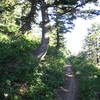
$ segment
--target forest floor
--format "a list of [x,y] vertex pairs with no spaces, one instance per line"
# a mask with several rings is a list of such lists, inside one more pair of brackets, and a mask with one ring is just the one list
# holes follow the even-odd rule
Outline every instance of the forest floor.
[[57,90],[57,96],[56,100],[77,100],[78,92],[78,85],[77,80],[74,73],[73,68],[71,65],[66,65],[65,70],[64,84],[64,85]]

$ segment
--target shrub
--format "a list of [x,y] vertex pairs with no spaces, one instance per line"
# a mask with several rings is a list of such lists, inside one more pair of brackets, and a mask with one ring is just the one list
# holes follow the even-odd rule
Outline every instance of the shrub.
[[[40,61],[33,56],[32,54],[32,50],[33,50],[38,46],[39,42],[34,39],[30,39],[30,37],[26,36],[21,36],[17,38],[16,36],[10,37],[9,37],[6,35],[0,34],[0,75],[0,100],[6,100],[4,99],[11,100],[53,100],[55,96],[55,91],[63,82],[63,67],[65,63],[65,60],[63,55],[60,51],[57,55],[54,53],[53,53],[55,50],[53,46],[52,51],[53,52],[50,52],[50,48],[48,54],[44,60],[42,61]],[[61,56],[62,54],[62,58]]]
[[97,68],[96,65],[92,64],[92,62],[87,60],[86,59],[84,56],[80,56],[78,57],[73,57],[69,58],[71,62],[74,67],[77,77],[79,81],[80,86],[79,87],[80,94],[79,99],[82,100],[96,100],[97,95],[95,94],[98,92],[100,92],[99,89],[100,91],[100,84],[99,86],[100,82],[100,78],[99,73],[100,75],[100,69]]

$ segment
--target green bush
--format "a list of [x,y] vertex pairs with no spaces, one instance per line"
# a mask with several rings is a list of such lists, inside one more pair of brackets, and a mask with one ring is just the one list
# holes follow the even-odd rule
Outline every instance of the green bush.
[[100,69],[97,68],[96,65],[92,64],[92,62],[87,60],[84,56],[80,56],[78,57],[73,57],[69,58],[69,59],[74,67],[77,77],[79,81],[79,85],[80,83],[79,88],[80,93],[79,98],[81,100],[96,100],[96,98],[98,95],[97,96],[98,91],[100,94],[100,75],[99,77],[100,73]]
[[[7,94],[10,100],[11,100],[11,98],[15,96],[12,95],[15,95],[20,94],[20,89],[23,84],[27,84],[27,86],[29,86],[31,82],[32,84],[33,79],[32,77],[35,71],[35,69],[38,65],[38,60],[31,55],[31,52],[34,47],[35,49],[35,46],[33,46],[38,44],[36,42],[34,45],[34,42],[26,39],[24,36],[20,36],[20,37],[16,39],[12,39],[12,38],[5,36],[7,35],[0,34],[0,64],[0,97],[4,99],[4,94]],[[12,99],[13,100],[14,100],[14,98]]]
[[[55,50],[54,47],[51,47],[53,52],[49,52],[51,51],[50,47],[49,49],[48,55],[46,57],[43,61],[40,61],[37,59],[32,55],[32,51],[38,46],[39,42],[34,39],[35,38],[31,39],[30,38],[27,34],[27,36],[23,36],[15,37],[17,36],[9,37],[6,35],[0,34],[0,100],[41,100],[53,100],[55,96],[55,91],[63,82],[63,67],[65,63],[65,59],[62,53],[60,52],[57,54],[54,53]],[[62,54],[62,58],[61,56]]]

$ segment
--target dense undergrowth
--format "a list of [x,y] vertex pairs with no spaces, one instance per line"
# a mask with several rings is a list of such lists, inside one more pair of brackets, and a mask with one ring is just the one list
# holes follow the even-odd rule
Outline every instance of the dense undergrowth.
[[65,59],[62,52],[60,51],[57,53],[55,53],[55,50],[53,46],[50,47],[48,51],[48,53],[44,60],[40,61],[35,58],[32,54],[32,52],[38,45],[39,43],[40,42],[31,38],[31,40],[27,34],[27,36],[23,36],[15,37],[17,36],[11,37],[0,33],[0,100],[54,100],[55,94],[56,89],[63,83],[63,67],[65,63]]
[[77,77],[77,78],[79,81],[79,100],[99,100],[100,98],[100,69],[90,61],[86,60],[85,56],[79,56],[77,57],[73,56],[75,57],[70,57],[69,59],[72,64],[74,67]]

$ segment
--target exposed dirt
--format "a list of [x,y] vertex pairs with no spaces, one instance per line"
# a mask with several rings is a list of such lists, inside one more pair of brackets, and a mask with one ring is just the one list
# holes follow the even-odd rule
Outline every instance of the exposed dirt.
[[77,100],[77,95],[78,91],[77,93],[78,89],[77,83],[74,72],[73,71],[73,67],[70,65],[66,65],[65,70],[65,76],[64,81],[64,85],[57,90],[57,96],[56,100]]

